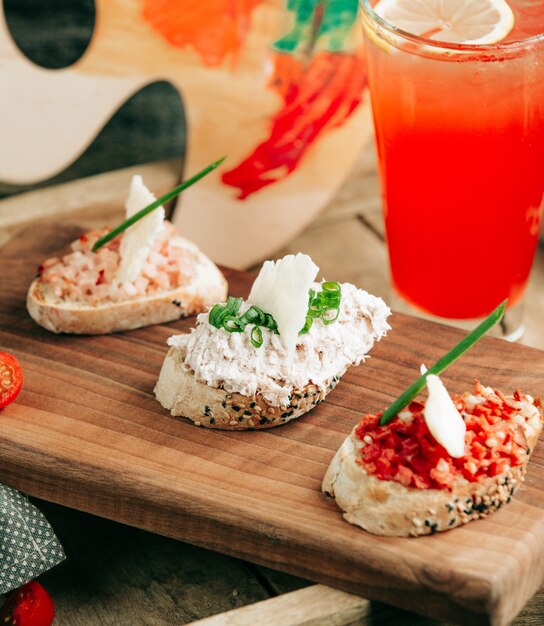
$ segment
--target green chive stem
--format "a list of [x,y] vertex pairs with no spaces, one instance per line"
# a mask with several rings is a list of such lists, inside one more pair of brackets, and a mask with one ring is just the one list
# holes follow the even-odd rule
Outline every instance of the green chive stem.
[[92,249],[95,253],[101,247],[116,237],[128,228],[154,210],[163,204],[172,199],[197,182],[202,178],[218,167],[226,158],[226,156],[219,159],[202,170],[189,179],[174,188],[144,208],[127,219],[95,243]]
[[426,383],[426,377],[430,374],[434,374],[438,375],[453,363],[478,341],[490,328],[500,320],[504,313],[508,300],[504,300],[480,325],[465,337],[444,356],[431,367],[419,378],[396,400],[385,410],[380,419],[380,425],[386,425],[422,391]]

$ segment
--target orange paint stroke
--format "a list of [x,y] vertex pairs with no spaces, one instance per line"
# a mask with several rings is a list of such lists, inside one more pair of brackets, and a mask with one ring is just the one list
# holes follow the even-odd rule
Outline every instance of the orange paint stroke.
[[273,78],[270,86],[283,98],[283,107],[273,116],[269,136],[243,161],[233,169],[223,174],[222,179],[225,184],[236,187],[240,190],[239,199],[243,199],[262,188],[285,178],[297,167],[314,140],[328,130],[339,126],[345,122],[361,101],[367,82],[362,55],[362,48],[357,53],[319,52],[306,64],[290,54],[276,54]]
[[229,54],[235,59],[242,46],[249,30],[252,11],[263,0],[183,0],[142,0],[142,17],[173,46],[183,48],[189,45],[193,47],[200,56],[204,64],[210,66],[219,66]]

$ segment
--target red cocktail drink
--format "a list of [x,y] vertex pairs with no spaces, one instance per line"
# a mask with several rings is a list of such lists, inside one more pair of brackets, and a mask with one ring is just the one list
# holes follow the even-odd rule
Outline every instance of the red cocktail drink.
[[[376,133],[392,279],[395,290],[405,300],[424,312],[455,320],[483,317],[507,297],[511,308],[523,297],[537,243],[544,193],[544,36],[515,41],[532,33],[515,26],[508,37],[494,45],[439,44],[400,32],[376,18],[366,0],[362,0],[369,77]],[[540,8],[542,23],[536,28],[544,33],[544,11]],[[526,23],[515,12],[516,24]],[[533,20],[528,20],[530,28],[535,28]]]

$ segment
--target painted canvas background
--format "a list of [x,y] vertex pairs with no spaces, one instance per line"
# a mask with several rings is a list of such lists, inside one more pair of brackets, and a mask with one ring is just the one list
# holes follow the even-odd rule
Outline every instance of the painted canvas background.
[[[69,68],[50,70],[41,69],[24,56],[12,37],[18,29],[6,23],[0,33],[2,133],[3,147],[0,153],[0,180],[5,184],[34,183],[58,174],[71,164],[93,142],[98,132],[127,99],[157,81],[168,81],[181,96],[186,120],[185,132],[173,105],[173,91],[163,85],[160,90],[168,94],[164,114],[171,119],[166,131],[158,119],[158,130],[145,132],[144,148],[137,150],[143,161],[155,159],[154,149],[160,146],[167,152],[186,149],[186,171],[188,175],[224,153],[229,157],[222,172],[185,194],[175,220],[186,235],[194,239],[220,262],[241,266],[261,258],[305,226],[328,201],[349,172],[370,131],[362,48],[353,0],[246,1],[104,0],[96,2],[96,11],[90,42],[83,55]],[[139,129],[138,123],[123,130],[115,143],[126,143]],[[155,95],[147,113],[153,118],[163,108],[159,97]],[[226,245],[226,236],[242,237],[245,246]]]

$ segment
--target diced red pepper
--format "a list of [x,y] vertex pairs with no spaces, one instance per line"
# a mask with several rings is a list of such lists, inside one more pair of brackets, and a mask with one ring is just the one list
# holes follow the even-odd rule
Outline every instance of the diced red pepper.
[[[474,394],[484,397],[484,401],[475,405],[469,412],[462,398],[454,398],[455,403],[463,412],[467,430],[465,438],[465,456],[453,459],[442,446],[436,442],[429,431],[423,416],[424,403],[412,402],[408,408],[412,415],[412,420],[397,419],[385,426],[379,426],[380,414],[363,416],[355,434],[362,442],[359,462],[369,474],[384,480],[394,480],[406,486],[422,489],[433,488],[451,488],[459,476],[473,482],[504,473],[507,467],[514,467],[525,462],[527,452],[521,427],[511,419],[516,410],[513,402],[526,401],[527,397],[520,391],[515,392],[512,399],[498,392],[490,398],[484,395],[482,386],[476,381]],[[367,435],[371,437],[372,442],[364,441]]]

